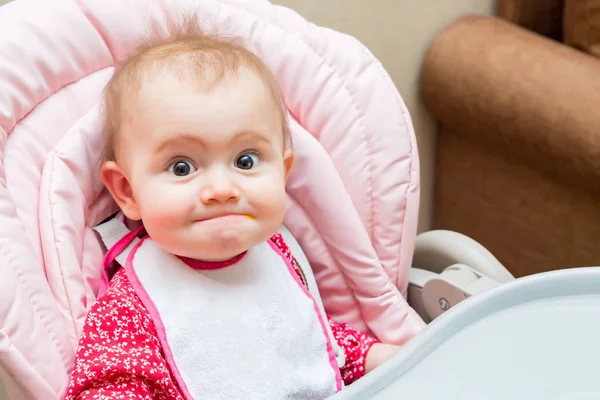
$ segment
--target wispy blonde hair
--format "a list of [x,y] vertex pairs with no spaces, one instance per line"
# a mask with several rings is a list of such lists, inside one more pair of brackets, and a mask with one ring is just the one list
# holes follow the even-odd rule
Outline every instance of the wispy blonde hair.
[[286,145],[292,146],[286,109],[281,91],[276,79],[263,61],[244,46],[239,38],[206,32],[201,28],[197,15],[182,17],[180,24],[172,23],[165,29],[151,29],[152,33],[145,37],[136,51],[116,66],[115,71],[104,90],[104,115],[105,121],[104,146],[99,165],[116,159],[116,150],[118,135],[127,112],[126,103],[135,99],[141,88],[143,80],[155,70],[167,68],[172,72],[180,75],[182,79],[190,78],[202,88],[207,89],[232,76],[242,67],[251,69],[261,77],[269,89],[280,115],[281,127]]

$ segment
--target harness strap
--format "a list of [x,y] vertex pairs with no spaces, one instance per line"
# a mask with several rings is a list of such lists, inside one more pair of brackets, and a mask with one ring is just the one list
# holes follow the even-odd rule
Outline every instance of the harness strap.
[[124,266],[129,255],[135,246],[140,240],[137,235],[144,227],[140,227],[130,232],[125,223],[116,217],[94,227],[94,229],[100,236],[108,251],[104,260],[104,267],[115,260],[122,266]]

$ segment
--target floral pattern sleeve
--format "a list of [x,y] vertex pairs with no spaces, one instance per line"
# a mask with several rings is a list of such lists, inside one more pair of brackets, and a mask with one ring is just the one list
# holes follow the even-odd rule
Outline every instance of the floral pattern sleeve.
[[[346,385],[349,385],[360,378],[365,375],[365,364],[367,354],[373,344],[379,341],[345,324],[337,324],[328,317],[327,318],[331,327],[333,335],[338,344],[345,354],[345,365],[340,368],[342,377]],[[299,269],[296,261],[282,236],[278,233],[271,238],[294,267],[302,282],[306,281]]]
[[90,309],[83,329],[65,399],[69,400],[150,399],[176,400],[183,399],[170,372],[168,365],[163,355],[156,331],[149,314],[135,293],[121,269],[112,279],[108,290]]

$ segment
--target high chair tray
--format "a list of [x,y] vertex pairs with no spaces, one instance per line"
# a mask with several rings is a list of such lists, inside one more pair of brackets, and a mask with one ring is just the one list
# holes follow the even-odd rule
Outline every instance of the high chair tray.
[[334,400],[351,399],[374,399],[378,400],[408,398],[423,400],[435,399],[488,400],[524,399],[529,400],[600,400],[600,267],[590,267],[549,272],[518,279],[495,289],[464,301],[436,319],[402,349],[395,357],[335,396]]

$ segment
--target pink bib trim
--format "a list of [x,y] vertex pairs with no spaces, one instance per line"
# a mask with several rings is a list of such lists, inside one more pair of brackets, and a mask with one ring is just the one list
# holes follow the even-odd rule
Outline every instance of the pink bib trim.
[[137,251],[143,243],[148,237],[147,235],[137,243],[128,256],[125,264],[125,272],[129,281],[142,303],[148,311],[154,323],[157,333],[160,342],[166,359],[171,369],[173,376],[185,398],[191,400],[192,397],[187,387],[175,362],[171,348],[167,339],[166,331],[157,308],[145,289],[138,276],[132,264]]
[[322,331],[326,339],[326,345],[329,358],[329,362],[335,373],[336,389],[337,392],[341,391],[342,387],[342,381],[341,372],[338,366],[334,350],[322,315],[314,298],[300,279],[294,268],[287,257],[283,253],[282,251],[273,240],[269,240],[268,243],[273,250],[280,256],[288,269],[288,271],[306,296],[312,301],[316,315],[317,315]]
[[225,268],[230,266],[236,263],[242,259],[247,253],[246,251],[228,260],[214,262],[208,261],[197,260],[190,258],[181,256],[177,256],[178,258],[190,267],[195,270],[217,270]]

